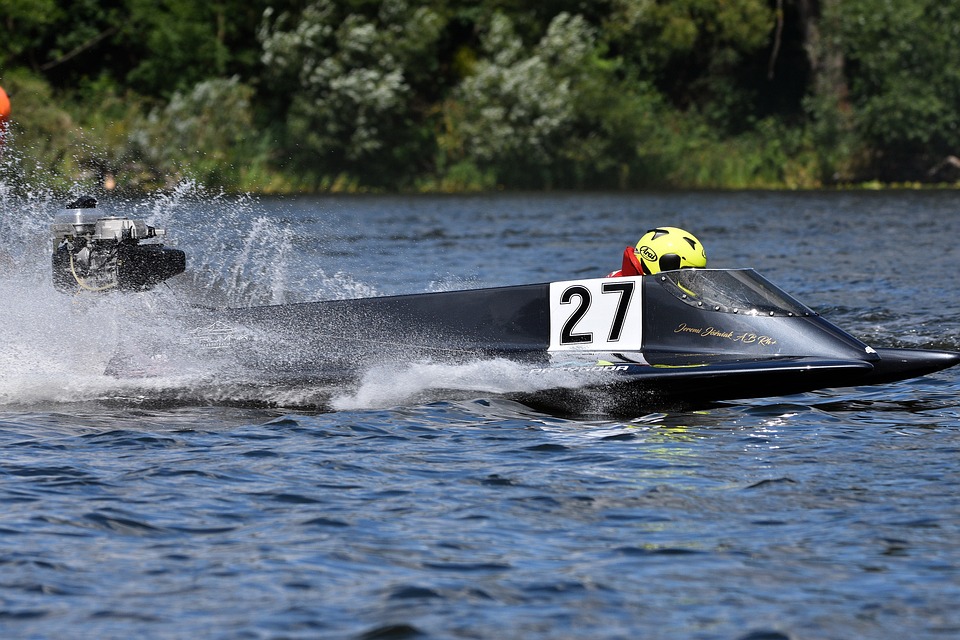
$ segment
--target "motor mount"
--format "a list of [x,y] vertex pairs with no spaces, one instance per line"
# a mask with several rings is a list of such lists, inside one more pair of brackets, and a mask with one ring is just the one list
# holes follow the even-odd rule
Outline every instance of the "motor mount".
[[164,247],[162,243],[144,241],[165,236],[165,231],[126,216],[104,215],[98,211],[96,198],[83,196],[67,205],[65,210],[57,214],[51,228],[53,244],[52,265],[53,284],[58,291],[72,293],[81,290],[98,292],[114,290],[129,291],[144,291],[185,270],[186,260],[184,251]]

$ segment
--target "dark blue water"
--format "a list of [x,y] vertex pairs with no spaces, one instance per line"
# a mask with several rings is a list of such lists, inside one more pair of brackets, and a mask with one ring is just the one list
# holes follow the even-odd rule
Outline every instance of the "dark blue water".
[[56,295],[50,286],[47,229],[61,202],[46,195],[3,196],[0,294],[6,313],[0,338],[0,637],[33,638],[955,638],[960,633],[960,380],[955,370],[893,384],[725,404],[708,410],[578,421],[542,414],[501,397],[513,381],[501,363],[473,363],[460,367],[421,365],[367,375],[360,387],[337,391],[334,411],[316,410],[311,389],[239,390],[205,384],[191,402],[168,402],[204,376],[194,370],[156,381],[149,393],[103,374],[103,366],[132,316],[143,337],[178,330],[174,308],[184,300],[252,304],[558,280],[605,274],[619,266],[620,251],[650,225],[688,226],[706,243],[711,267],[753,267],[830,319],[873,345],[960,349],[960,250],[960,193],[728,193],[643,195],[523,195],[411,198],[387,197],[268,200],[211,196],[188,186],[165,198],[102,202],[170,228],[169,242],[189,251],[191,273],[150,295],[91,299]]

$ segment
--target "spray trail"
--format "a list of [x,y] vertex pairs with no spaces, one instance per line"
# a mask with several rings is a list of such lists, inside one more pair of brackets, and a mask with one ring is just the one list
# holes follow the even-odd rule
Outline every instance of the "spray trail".
[[[7,314],[0,331],[0,405],[71,402],[134,396],[199,401],[257,401],[286,404],[317,403],[323,390],[259,384],[226,353],[209,354],[188,339],[195,326],[186,320],[192,307],[242,307],[281,303],[322,293],[331,298],[343,296],[358,284],[304,264],[293,249],[292,222],[276,215],[276,207],[265,211],[256,197],[212,193],[188,179],[170,191],[139,198],[100,194],[98,213],[135,218],[169,231],[163,242],[188,253],[188,272],[145,293],[83,292],[77,296],[58,292],[53,285],[51,262],[52,242],[51,225],[66,203],[86,191],[77,184],[66,194],[41,186],[23,183],[14,149],[0,160],[0,234],[5,241],[0,249],[0,299],[6,300]],[[110,367],[119,355],[136,361],[137,375],[118,375]]]
[[[67,202],[83,192],[78,184],[66,196],[44,188],[25,189],[23,185],[5,179],[0,182],[0,232],[9,240],[0,256],[0,296],[13,307],[0,331],[0,405],[64,402],[137,397],[178,402],[248,402],[341,409],[391,406],[438,396],[524,392],[552,386],[576,386],[576,381],[542,376],[533,381],[525,366],[503,360],[479,360],[456,364],[427,362],[414,353],[387,366],[377,361],[363,365],[354,382],[269,381],[229,348],[211,352],[196,341],[196,331],[217,330],[216,321],[196,321],[196,309],[243,308],[313,300],[376,296],[375,287],[339,271],[324,270],[324,254],[315,250],[324,231],[322,220],[307,235],[296,215],[285,215],[282,203],[263,204],[257,197],[208,192],[203,186],[186,180],[167,192],[136,198],[100,194],[103,214],[141,219],[168,232],[163,244],[187,252],[187,272],[145,293],[100,292],[71,295],[56,292],[51,277],[51,223]],[[336,341],[318,346],[310,367],[330,356],[350,361],[355,343]],[[267,340],[269,356],[277,361],[298,361],[299,346]],[[382,339],[389,342],[393,335],[387,330]]]

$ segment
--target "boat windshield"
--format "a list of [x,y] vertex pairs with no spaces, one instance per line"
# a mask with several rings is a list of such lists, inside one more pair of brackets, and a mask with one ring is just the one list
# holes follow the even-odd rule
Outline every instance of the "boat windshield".
[[683,269],[674,271],[662,272],[655,277],[665,289],[682,301],[692,306],[717,312],[747,315],[782,316],[811,316],[815,313],[751,269],[726,270],[704,269]]

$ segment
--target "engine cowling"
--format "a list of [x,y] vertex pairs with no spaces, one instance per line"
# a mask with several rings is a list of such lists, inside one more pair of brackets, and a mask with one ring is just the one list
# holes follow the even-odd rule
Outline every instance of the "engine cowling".
[[124,216],[104,215],[96,209],[97,201],[94,197],[84,196],[67,205],[66,209],[57,215],[51,229],[53,243],[52,264],[53,285],[58,290],[69,294],[80,290],[99,292],[114,290],[127,291],[145,291],[184,271],[186,264],[185,253],[181,250],[164,247],[162,243],[148,241],[164,236],[166,231],[146,224],[143,220],[136,220]]

